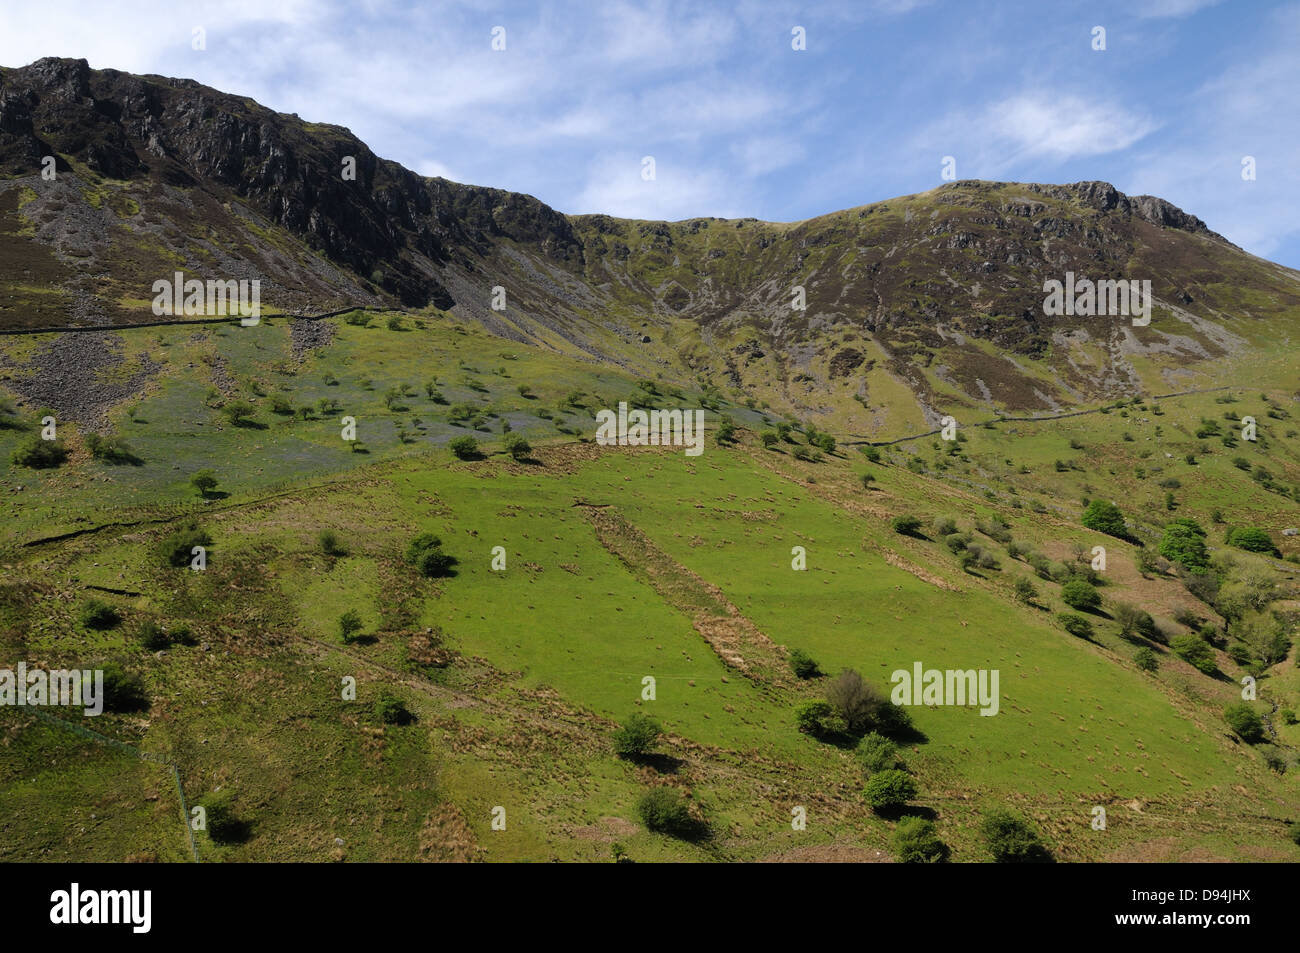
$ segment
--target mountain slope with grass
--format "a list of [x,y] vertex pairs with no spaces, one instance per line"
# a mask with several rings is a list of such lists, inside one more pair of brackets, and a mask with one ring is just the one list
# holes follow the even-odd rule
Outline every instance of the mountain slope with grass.
[[[0,363],[0,667],[101,669],[108,683],[106,712],[0,705],[0,859],[204,861],[817,860],[1300,860],[1300,686],[1294,647],[1300,610],[1300,393],[1295,375],[1296,274],[1251,256],[1160,199],[1126,197],[1101,183],[1049,186],[966,182],[793,225],[708,219],[666,224],[560,214],[525,196],[422,178],[376,158],[343,129],[303,122],[191,83],[48,60],[0,73],[0,331]],[[176,271],[263,280],[263,319],[156,320],[148,309],[150,281]],[[1067,272],[1152,280],[1152,322],[1042,315],[1042,282]],[[705,410],[705,451],[595,443],[596,413],[618,407]],[[997,706],[897,699],[893,674],[927,670],[998,674]],[[356,181],[337,176],[347,155],[358,157]],[[57,156],[55,180],[39,176],[45,154]]]

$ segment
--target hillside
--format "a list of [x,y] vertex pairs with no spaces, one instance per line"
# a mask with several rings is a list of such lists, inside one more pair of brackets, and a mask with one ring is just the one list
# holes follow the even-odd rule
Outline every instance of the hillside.
[[[1288,826],[1300,819],[1300,681],[1293,648],[1299,617],[1300,495],[1299,274],[1249,255],[1169,203],[1091,183],[1061,186],[966,182],[793,224],[702,219],[666,224],[561,214],[526,196],[421,177],[376,157],[341,127],[309,124],[187,81],[90,69],[84,61],[42,60],[0,78],[0,500],[0,666],[116,668],[115,706],[94,719],[55,709],[0,707],[0,860],[898,861],[901,818],[927,818],[955,861],[990,860],[980,821],[1006,807],[1033,826],[1056,861],[1297,861]],[[849,668],[887,697],[893,672],[914,668],[1000,673],[996,715],[965,704],[878,705],[869,720],[897,748],[871,762],[859,727],[807,715]],[[151,281],[178,271],[263,280],[263,320],[154,318]],[[1043,282],[1069,272],[1152,281],[1152,321],[1043,314]],[[596,444],[596,414],[618,406],[705,411],[705,451]],[[901,810],[873,809],[863,792],[889,763],[902,764],[916,790]],[[641,799],[665,788],[689,807],[690,831],[651,830]],[[615,752],[618,729],[647,714],[663,729],[645,752]],[[1224,717],[1252,676],[1258,736]],[[1088,505],[1114,501],[1121,525],[1099,530]],[[220,824],[195,831],[182,821],[197,804]],[[430,532],[453,564],[424,561]],[[355,183],[336,174],[347,155],[358,157]],[[40,177],[42,155],[58,157],[56,180]],[[947,414],[959,422],[952,440],[933,432]],[[805,287],[807,310],[790,309],[792,286]],[[496,285],[508,290],[504,312],[488,306]],[[805,652],[822,674],[795,670]]]

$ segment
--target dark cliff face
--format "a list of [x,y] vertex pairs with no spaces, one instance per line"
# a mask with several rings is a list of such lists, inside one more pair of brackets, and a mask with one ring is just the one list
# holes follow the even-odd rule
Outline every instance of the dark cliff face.
[[[229,191],[327,257],[365,278],[378,274],[378,285],[403,305],[451,307],[453,299],[430,272],[467,249],[485,253],[500,235],[533,245],[562,262],[581,258],[581,248],[566,218],[531,197],[426,179],[376,155],[343,127],[312,125],[191,81],[90,69],[86,61],[49,58],[0,74],[0,169],[7,175],[34,174],[44,155],[65,154],[100,174],[118,180],[148,178],[171,185]],[[344,179],[344,161],[355,162],[355,180]]]

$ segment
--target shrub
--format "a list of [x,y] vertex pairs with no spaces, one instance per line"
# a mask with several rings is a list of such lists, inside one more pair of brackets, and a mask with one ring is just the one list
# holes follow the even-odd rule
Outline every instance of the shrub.
[[1082,611],[1094,611],[1101,605],[1101,598],[1096,588],[1085,580],[1076,578],[1065,583],[1061,591],[1061,598],[1071,608]]
[[399,317],[394,314],[386,319],[386,326],[389,331],[398,331],[402,329],[402,323]]
[[106,663],[98,666],[103,675],[104,710],[120,713],[141,711],[149,708],[149,700],[142,680],[138,675],[126,671],[115,663]]
[[1145,611],[1131,604],[1124,602],[1116,602],[1112,608],[1112,614],[1120,626],[1120,636],[1127,638],[1135,634],[1150,638],[1155,631],[1155,623],[1153,618]]
[[458,458],[462,460],[468,460],[477,458],[479,454],[478,450],[479,446],[477,440],[468,434],[451,439],[448,446],[451,452]]
[[831,705],[824,701],[815,700],[802,703],[795,709],[795,719],[798,730],[817,738],[826,738],[839,733],[843,728],[843,723],[837,717]]
[[1172,562],[1193,573],[1203,573],[1208,565],[1208,554],[1204,541],[1206,533],[1195,521],[1188,518],[1179,518],[1166,525],[1159,547],[1160,554]]
[[1037,589],[1029,579],[1021,577],[1016,579],[1014,585],[1014,589],[1017,599],[1026,604],[1032,604],[1038,595]]
[[613,745],[615,751],[620,757],[633,758],[644,756],[652,751],[661,733],[661,727],[656,721],[643,714],[634,713],[614,732]]
[[222,407],[221,412],[233,426],[244,426],[257,410],[247,401],[238,400],[229,402]]
[[204,469],[195,473],[191,478],[190,483],[199,492],[200,496],[205,498],[215,489],[218,484],[218,480],[211,469]]
[[402,726],[414,722],[415,718],[401,699],[386,691],[382,691],[377,695],[374,707],[375,716],[382,724]]
[[705,829],[704,823],[692,815],[689,804],[682,793],[670,787],[663,786],[650,789],[638,802],[638,813],[642,821],[649,830],[684,839],[691,839],[701,835]]
[[1254,744],[1263,740],[1265,735],[1262,721],[1254,710],[1246,702],[1239,702],[1224,709],[1224,718],[1229,726],[1241,739],[1249,744]]
[[504,440],[504,447],[514,460],[519,461],[527,460],[532,451],[531,444],[519,434],[511,434]]
[[32,436],[19,443],[12,452],[11,460],[14,465],[37,469],[48,469],[57,467],[65,461],[68,455],[65,445],[59,440],[44,440],[37,436]]
[[867,460],[873,463],[879,463],[880,459],[880,454],[877,448],[868,445],[860,448]]
[[1129,538],[1122,512],[1112,503],[1101,500],[1092,500],[1085,508],[1081,518],[1082,524],[1088,528],[1117,538],[1124,539]]
[[420,573],[430,578],[446,576],[457,562],[455,558],[441,551],[441,539],[430,532],[419,535],[409,543],[405,555],[407,561],[417,568]]
[[996,809],[983,819],[979,829],[984,841],[994,860],[999,863],[1013,863],[1042,862],[1050,860],[1050,854],[1040,842],[1036,831],[1029,823],[1005,809]]
[[1290,709],[1282,709],[1279,713],[1283,723],[1289,726],[1292,725],[1296,725],[1298,722],[1297,716],[1295,711]]
[[933,526],[934,531],[937,536],[949,536],[958,532],[958,528],[954,519],[950,517],[942,517],[935,520]]
[[793,649],[789,654],[788,662],[792,672],[800,679],[809,679],[817,677],[821,674],[818,664],[808,653],[800,649]]
[[865,489],[869,489],[876,479],[874,475],[870,473],[863,473],[860,477],[861,486]]
[[774,431],[770,430],[766,430],[759,433],[759,438],[764,448],[770,449],[778,443],[780,439],[779,435]]
[[1225,540],[1227,544],[1250,552],[1270,555],[1276,558],[1281,558],[1280,552],[1267,532],[1262,529],[1254,527],[1231,528],[1226,532]]
[[936,863],[946,861],[950,849],[938,838],[934,823],[922,817],[907,817],[900,821],[892,836],[892,846],[897,861],[903,863]]
[[911,515],[904,515],[893,518],[891,525],[893,530],[900,535],[917,535],[922,523],[920,519]]
[[1091,622],[1083,616],[1073,613],[1058,613],[1057,619],[1070,635],[1086,639],[1090,639],[1095,635]]
[[79,615],[80,623],[88,628],[96,630],[105,630],[113,628],[121,622],[121,616],[113,606],[99,599],[91,598],[82,605]]
[[1140,670],[1153,673],[1158,671],[1159,665],[1158,658],[1152,650],[1143,646],[1137,650],[1134,655],[1134,662]]
[[341,639],[344,644],[349,644],[354,641],[363,624],[362,620],[358,611],[354,609],[349,609],[340,616],[338,622],[338,627]]
[[86,435],[84,442],[93,458],[110,463],[124,463],[131,462],[134,458],[129,446],[122,440],[118,438],[106,438],[97,433],[91,432]]
[[898,744],[878,732],[869,732],[860,739],[856,751],[857,757],[865,772],[871,774],[901,767]]
[[906,772],[896,769],[888,769],[873,775],[864,785],[864,797],[869,806],[878,813],[897,812],[918,794],[916,782]]
[[190,521],[162,539],[159,545],[159,553],[171,567],[184,567],[190,564],[195,547],[211,547],[212,537],[194,521]]
[[339,556],[346,555],[347,551],[335,531],[328,529],[322,529],[318,535],[317,541],[320,552],[327,556]]
[[859,673],[851,669],[844,669],[826,685],[825,698],[850,733],[863,733],[872,726],[876,713],[886,701],[866,681]]
[[1210,646],[1196,634],[1183,634],[1174,637],[1171,641],[1171,648],[1174,653],[1205,674],[1214,675],[1217,669],[1214,653]]
[[736,426],[734,420],[728,415],[723,415],[716,429],[716,438],[719,443],[730,443],[735,441]]

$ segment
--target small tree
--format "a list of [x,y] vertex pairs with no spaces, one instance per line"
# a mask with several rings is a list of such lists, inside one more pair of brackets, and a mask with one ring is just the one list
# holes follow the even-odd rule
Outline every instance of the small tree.
[[892,838],[892,845],[897,861],[903,863],[936,863],[946,861],[950,849],[938,838],[934,823],[922,817],[906,817],[899,822]]
[[866,681],[856,670],[845,669],[826,684],[825,695],[826,701],[843,722],[850,733],[861,734],[872,726],[876,713],[886,701]]
[[1050,855],[1040,842],[1037,832],[1029,823],[1005,809],[997,809],[986,816],[980,825],[980,832],[994,860],[999,863],[1015,863],[1042,862],[1050,860]]
[[1060,613],[1057,617],[1062,626],[1072,635],[1080,638],[1091,639],[1095,633],[1091,623],[1086,617],[1073,613]]
[[613,738],[613,747],[618,756],[629,759],[643,757],[652,751],[661,733],[661,727],[656,721],[643,714],[634,713],[615,731]]
[[917,535],[923,522],[918,517],[910,515],[903,515],[893,518],[891,525],[893,530],[900,535],[907,535],[912,536]]
[[1014,588],[1017,599],[1023,603],[1028,604],[1033,604],[1038,595],[1038,590],[1028,578],[1022,577],[1018,577],[1014,584]]
[[212,537],[194,521],[190,521],[162,539],[159,545],[159,554],[170,566],[178,568],[189,565],[194,555],[193,550],[197,547],[205,548],[212,546]]
[[907,802],[916,797],[918,791],[916,783],[906,772],[896,769],[888,769],[875,774],[864,785],[864,796],[869,806],[878,813],[886,813],[897,812],[906,806]]
[[670,787],[660,786],[650,790],[638,801],[638,813],[646,827],[652,831],[684,839],[692,839],[702,835],[705,830],[705,824],[693,815],[684,794]]
[[451,452],[458,458],[462,460],[468,460],[477,458],[479,454],[479,444],[472,436],[464,435],[452,439],[448,445]]
[[16,465],[36,469],[48,469],[58,467],[67,459],[68,454],[62,440],[44,440],[37,436],[32,436],[20,442],[11,453],[11,461]]
[[1174,653],[1200,671],[1208,675],[1214,675],[1217,671],[1217,664],[1213,650],[1208,644],[1197,635],[1191,634],[1183,634],[1174,637],[1170,642],[1170,646]]
[[218,480],[211,469],[204,469],[195,473],[191,478],[190,482],[199,493],[201,497],[206,498],[215,489],[218,484]]
[[896,769],[902,766],[898,757],[899,748],[895,742],[881,734],[873,731],[866,734],[860,739],[855,753],[864,771],[869,775],[888,770]]
[[356,635],[362,627],[363,623],[358,611],[354,609],[349,609],[340,616],[338,622],[338,627],[343,644],[350,644],[356,639]]
[[381,691],[376,698],[374,709],[376,717],[382,724],[400,726],[409,724],[415,721],[415,717],[409,710],[401,699],[387,691]]
[[817,738],[827,738],[839,733],[844,724],[837,718],[831,705],[824,701],[813,700],[802,703],[795,709],[795,718],[798,730]]
[[126,671],[117,663],[106,663],[99,666],[103,676],[104,710],[121,713],[147,710],[150,704],[143,681],[138,675]]
[[222,413],[233,426],[245,426],[257,411],[248,401],[237,400],[229,402],[222,407]]
[[107,603],[98,599],[90,598],[82,605],[79,615],[80,621],[85,627],[96,630],[105,630],[113,628],[120,623],[121,617],[115,608]]
[[511,434],[504,440],[504,447],[514,460],[519,461],[527,460],[532,451],[531,445],[525,438],[518,434]]
[[1086,506],[1081,518],[1082,524],[1086,527],[1111,536],[1122,539],[1129,538],[1123,514],[1115,504],[1102,500],[1092,500]]
[[456,564],[457,560],[441,551],[441,539],[430,532],[419,535],[409,543],[405,554],[407,561],[426,577],[435,578],[448,575],[451,568]]
[[1264,726],[1258,714],[1245,702],[1239,702],[1224,709],[1224,719],[1236,734],[1249,744],[1255,744],[1263,740],[1265,736]]
[[1062,600],[1070,607],[1082,611],[1092,611],[1098,609],[1101,603],[1101,597],[1095,587],[1082,578],[1075,578],[1065,583],[1062,588],[1061,593]]
[[775,431],[769,430],[765,430],[760,433],[759,438],[762,444],[765,449],[770,449],[778,443],[780,439],[779,435]]
[[1134,655],[1134,661],[1138,668],[1143,671],[1153,673],[1158,671],[1159,665],[1158,659],[1152,650],[1146,647],[1142,647],[1137,650]]
[[318,536],[318,549],[325,556],[339,556],[346,555],[347,551],[335,531],[328,529],[322,529]]

